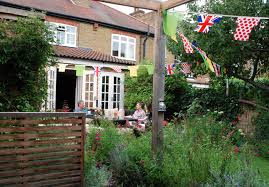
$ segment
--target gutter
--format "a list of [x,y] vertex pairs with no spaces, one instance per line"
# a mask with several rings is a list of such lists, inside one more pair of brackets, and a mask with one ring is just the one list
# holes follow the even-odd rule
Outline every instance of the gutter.
[[146,43],[150,35],[150,25],[148,25],[148,31],[146,37],[143,42],[143,59],[145,59],[146,55]]
[[[128,32],[131,32],[137,34],[147,34],[147,36],[149,32],[145,32],[132,29],[115,25],[110,24],[93,20],[82,18],[74,16],[67,15],[53,12],[41,10],[41,9],[32,8],[20,5],[17,5],[5,2],[0,1],[0,5],[2,5],[8,7],[19,9],[26,10],[30,11],[33,10],[41,12],[45,12],[46,14],[47,15],[62,18],[66,18],[72,20],[81,22],[88,23],[92,24],[97,23],[102,26],[104,26],[108,28],[117,29]],[[152,33],[150,33],[150,36],[154,37],[154,34]]]

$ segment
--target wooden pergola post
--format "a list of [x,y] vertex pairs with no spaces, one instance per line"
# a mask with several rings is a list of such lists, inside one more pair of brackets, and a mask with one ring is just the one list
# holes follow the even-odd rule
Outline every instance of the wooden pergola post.
[[164,100],[165,75],[165,50],[166,44],[165,35],[163,31],[163,12],[160,8],[156,13],[155,20],[155,24],[154,47],[154,66],[153,85],[153,89],[152,112],[152,120],[153,124],[152,129],[152,146],[153,156],[158,159],[162,159],[163,141],[163,128],[162,123],[164,119],[164,113],[163,111],[159,111],[159,102]]
[[152,149],[154,158],[161,159],[163,154],[163,128],[162,123],[164,119],[164,112],[159,110],[159,102],[164,100],[165,73],[165,51],[166,43],[165,36],[163,30],[163,11],[192,1],[194,0],[168,0],[163,2],[150,0],[100,0],[100,1],[109,3],[122,5],[139,8],[142,8],[156,11],[155,23],[154,44],[154,64],[155,68],[153,78],[153,89],[152,112],[153,116],[152,139]]

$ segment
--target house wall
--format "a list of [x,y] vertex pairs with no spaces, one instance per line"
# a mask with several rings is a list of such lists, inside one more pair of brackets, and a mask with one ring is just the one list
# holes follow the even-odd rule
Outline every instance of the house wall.
[[[149,25],[154,27],[155,25],[155,13],[153,11],[148,13],[142,14],[140,11],[142,10],[137,10],[138,14],[134,13],[130,14],[137,19],[144,22],[145,23],[149,24]],[[154,56],[154,39],[152,36],[148,42],[147,47],[148,50],[146,56],[147,59],[153,60]],[[167,49],[166,62],[167,63],[174,63],[175,55],[174,55],[169,51]]]

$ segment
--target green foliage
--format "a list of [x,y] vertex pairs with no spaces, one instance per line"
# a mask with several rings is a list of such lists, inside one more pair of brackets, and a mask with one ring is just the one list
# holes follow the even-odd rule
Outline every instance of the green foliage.
[[[220,186],[229,186],[229,184],[245,184],[250,187],[253,184],[263,184],[255,170],[250,167],[251,159],[246,159],[246,155],[249,155],[249,147],[245,146],[241,149],[240,156],[237,156],[233,151],[233,146],[230,141],[224,138],[226,132],[227,124],[223,122],[219,122],[211,115],[207,115],[202,117],[193,117],[181,123],[179,127],[170,126],[164,129],[164,152],[162,165],[158,165],[156,160],[152,159],[151,146],[151,139],[153,135],[149,132],[137,138],[129,134],[123,134],[111,129],[113,127],[104,128],[102,131],[100,148],[92,155],[88,155],[88,157],[98,161],[93,164],[99,163],[103,164],[98,171],[104,174],[108,171],[112,172],[112,180],[116,186],[207,186],[214,186],[218,184],[223,184]],[[91,134],[96,134],[93,132],[89,135],[88,143],[94,142]],[[253,178],[247,181],[245,175]],[[86,178],[90,181],[90,177]],[[109,138],[106,137],[110,134]],[[102,154],[98,153],[99,150]]]
[[109,181],[111,180],[112,174],[113,173],[109,172],[107,167],[105,166],[98,168],[97,169],[95,160],[89,157],[86,157],[85,162],[85,168],[84,172],[85,178],[84,177],[86,187],[100,187],[107,186]]
[[138,70],[138,77],[133,77],[127,76],[125,80],[125,104],[126,108],[130,109],[134,109],[137,102],[143,102],[146,104],[150,104],[152,100],[152,80],[153,82],[152,76],[148,75],[144,68],[140,67]]
[[191,103],[192,99],[192,90],[191,86],[187,83],[186,79],[182,74],[178,73],[175,73],[177,74],[171,76],[167,76],[165,80],[165,101],[167,108],[167,114],[173,115],[176,112],[181,111],[185,111],[187,110],[187,106]]
[[1,80],[0,87],[0,111],[39,111],[40,107],[46,96],[47,92],[47,88],[46,73],[45,69],[46,65],[55,61],[53,57],[53,49],[50,44],[53,40],[52,35],[42,20],[38,18],[20,18],[15,22],[2,20],[0,23],[0,68],[1,73],[0,80]]
[[[197,26],[197,22],[192,23],[192,20],[197,20],[197,15],[193,15],[186,20],[180,23],[180,29],[191,42],[195,41],[201,49],[203,49],[208,55],[211,60],[228,69],[228,75],[229,77],[233,76],[243,78],[243,80],[248,79],[253,75],[252,79],[257,75],[268,74],[268,61],[269,59],[268,50],[263,50],[269,48],[268,36],[269,32],[269,27],[268,20],[262,20],[259,26],[254,28],[251,34],[250,40],[248,42],[236,41],[233,37],[233,33],[236,28],[236,23],[234,18],[224,17],[220,23],[213,26],[210,32],[206,34],[194,32],[195,27]],[[195,12],[202,12],[231,15],[264,16],[269,15],[269,3],[264,3],[263,0],[242,0],[238,1],[230,0],[212,0],[207,2],[203,5],[201,7],[197,1],[193,2],[189,6],[190,11]],[[169,39],[168,46],[169,50],[173,52],[180,60],[184,62],[203,62],[203,60],[199,54],[189,55],[185,53],[182,41],[177,43],[176,43]],[[202,66],[198,66],[194,63],[193,66],[193,71],[197,74],[205,74],[209,71],[205,71],[204,64]],[[251,70],[256,64],[258,64],[257,71],[253,71],[251,75]],[[180,41],[179,35],[177,40]]]
[[256,118],[254,121],[255,127],[255,139],[260,141],[267,140],[269,141],[269,113],[267,112],[261,112]]
[[[152,102],[152,97],[153,77],[148,75],[143,66],[138,69],[138,77],[132,78],[134,77],[127,77],[125,81],[125,102],[127,109],[134,109],[137,102],[143,102],[148,105]],[[173,115],[174,112],[179,111],[185,109],[184,107],[190,102],[190,96],[188,93],[191,89],[183,75],[179,74],[176,74],[171,76],[167,76],[165,79],[165,100],[167,108],[167,114]]]
[[195,90],[194,95],[194,101],[198,103],[203,110],[199,112],[204,114],[208,112],[208,110],[213,112],[216,111],[222,113],[221,119],[231,121],[237,118],[237,115],[241,113],[241,109],[239,104],[240,92],[241,87],[237,88],[236,85],[231,83],[229,87],[229,96],[226,96],[226,91],[225,80],[220,80],[216,81],[213,81],[209,89],[205,89]]

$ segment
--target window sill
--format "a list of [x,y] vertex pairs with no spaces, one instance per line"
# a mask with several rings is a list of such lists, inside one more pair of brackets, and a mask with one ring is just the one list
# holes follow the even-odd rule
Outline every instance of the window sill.
[[136,59],[132,59],[121,57],[111,55],[111,56],[119,59],[132,61],[136,61]]

